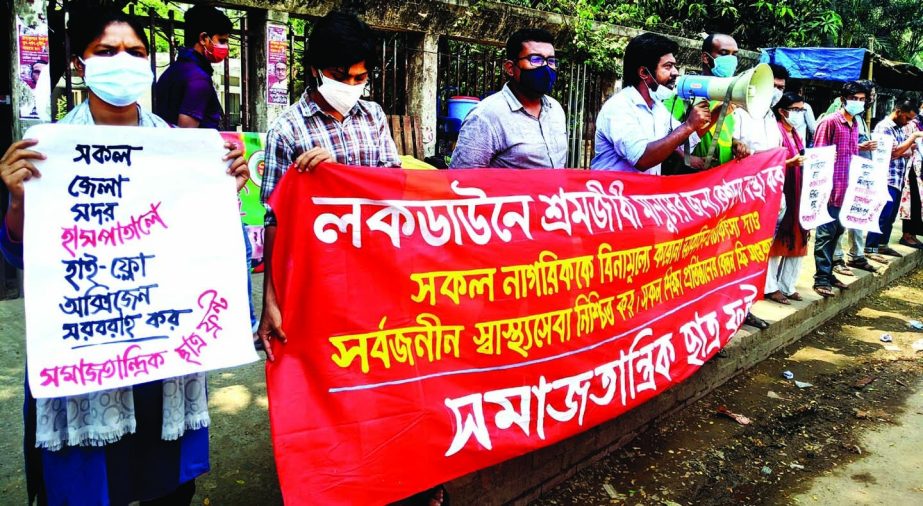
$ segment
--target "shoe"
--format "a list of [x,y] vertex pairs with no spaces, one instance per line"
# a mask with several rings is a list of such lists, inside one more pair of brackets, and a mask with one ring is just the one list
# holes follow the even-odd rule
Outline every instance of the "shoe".
[[766,321],[756,316],[751,313],[748,313],[744,321],[744,324],[754,327],[758,329],[763,330],[768,329],[770,324]]
[[887,246],[879,246],[878,253],[882,255],[886,255],[894,257],[898,257],[899,258],[904,256],[895,250]]
[[834,264],[833,268],[833,272],[845,276],[855,276],[855,272],[854,274],[851,269],[844,264]]
[[911,242],[907,241],[903,238],[899,239],[899,244],[913,248],[918,249],[923,249],[923,243],[919,242],[920,241],[915,242]]
[[866,253],[865,257],[870,260],[872,260],[879,263],[886,264],[890,263],[892,261],[889,258],[877,253]]
[[863,258],[861,261],[855,260],[851,260],[846,263],[850,267],[862,270],[873,273],[878,273],[878,269],[871,265],[868,261]]

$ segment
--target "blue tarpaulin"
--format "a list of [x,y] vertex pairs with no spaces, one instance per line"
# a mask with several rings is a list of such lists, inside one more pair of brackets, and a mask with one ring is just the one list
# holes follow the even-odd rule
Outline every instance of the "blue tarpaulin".
[[842,82],[868,78],[869,66],[872,66],[873,79],[877,85],[893,89],[923,91],[923,69],[907,63],[892,61],[861,48],[780,48],[761,49],[760,62],[780,64],[788,70],[792,78],[820,81],[831,81]]
[[867,50],[859,48],[823,48],[811,47],[809,48],[770,48],[761,50],[761,63],[775,63],[783,66],[789,71],[791,78],[798,79],[842,81],[850,81],[864,78],[862,73]]

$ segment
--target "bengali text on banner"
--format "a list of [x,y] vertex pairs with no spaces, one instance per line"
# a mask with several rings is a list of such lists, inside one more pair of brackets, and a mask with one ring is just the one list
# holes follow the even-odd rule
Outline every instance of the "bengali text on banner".
[[668,177],[572,170],[515,171],[511,170],[408,171],[324,165],[312,173],[288,172],[270,202],[279,220],[271,266],[289,344],[274,344],[276,361],[267,365],[273,443],[283,494],[290,504],[385,503],[569,437],[622,414],[686,379],[718,352],[739,329],[752,303],[761,297],[784,178],[784,150],[772,150],[695,175]]

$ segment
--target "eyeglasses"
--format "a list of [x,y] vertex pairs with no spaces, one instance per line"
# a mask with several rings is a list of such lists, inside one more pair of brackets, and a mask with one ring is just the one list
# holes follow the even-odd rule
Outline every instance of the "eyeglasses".
[[517,58],[517,60],[527,60],[532,66],[537,67],[547,64],[550,68],[555,69],[558,67],[559,60],[555,57],[547,57],[537,54],[531,54],[524,57]]

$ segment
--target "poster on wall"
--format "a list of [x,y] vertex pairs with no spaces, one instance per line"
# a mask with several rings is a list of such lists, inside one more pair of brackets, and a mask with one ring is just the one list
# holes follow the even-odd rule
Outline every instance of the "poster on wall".
[[288,46],[285,26],[269,24],[267,28],[267,101],[268,105],[278,105],[285,106],[289,105],[288,80],[289,75]]
[[50,106],[51,84],[49,65],[48,29],[44,13],[40,13],[27,19],[21,17],[17,19],[17,39],[19,86],[19,116],[23,119],[39,119],[43,121],[50,121]]

